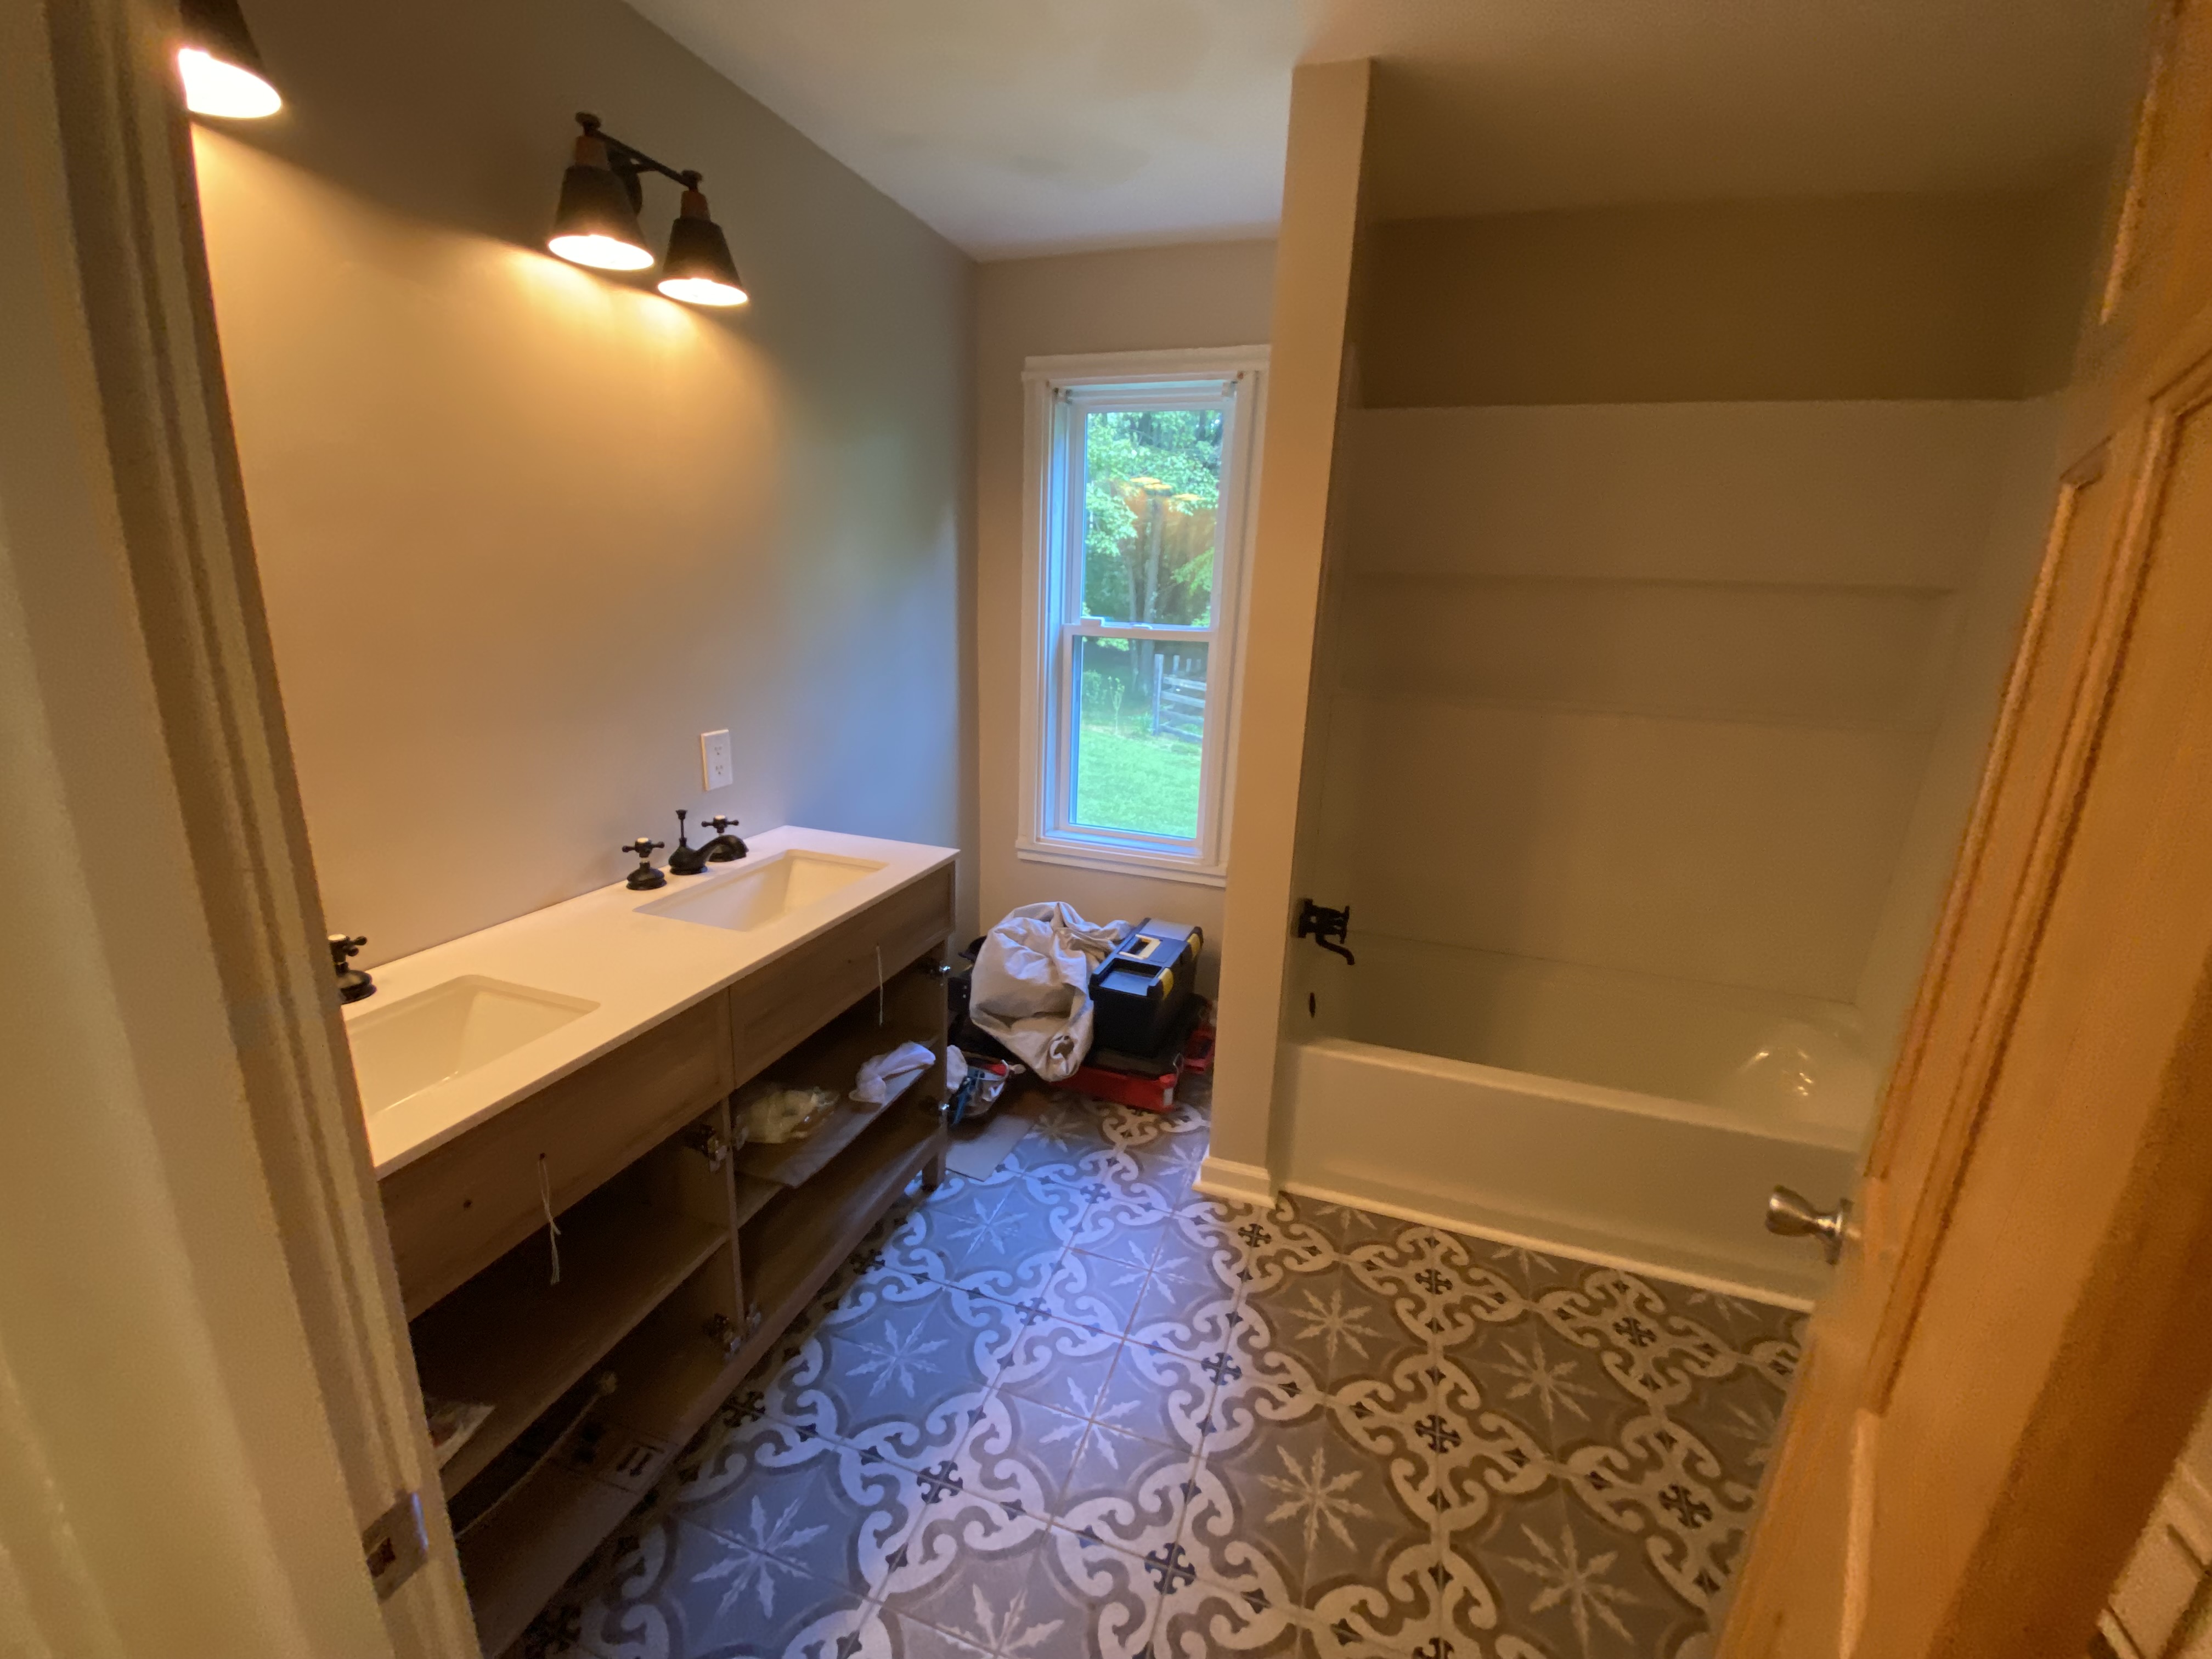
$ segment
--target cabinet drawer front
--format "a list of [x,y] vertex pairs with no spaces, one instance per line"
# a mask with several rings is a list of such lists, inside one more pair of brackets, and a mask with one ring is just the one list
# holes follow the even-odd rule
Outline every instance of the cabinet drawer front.
[[878,986],[878,964],[885,980],[947,940],[952,926],[952,871],[939,870],[846,920],[826,934],[733,985],[730,995],[735,1077],[742,1084]]
[[717,994],[384,1179],[380,1190],[406,1311],[412,1317],[544,1224],[538,1160],[543,1154],[556,1212],[576,1200],[729,1092],[732,1085],[726,996]]

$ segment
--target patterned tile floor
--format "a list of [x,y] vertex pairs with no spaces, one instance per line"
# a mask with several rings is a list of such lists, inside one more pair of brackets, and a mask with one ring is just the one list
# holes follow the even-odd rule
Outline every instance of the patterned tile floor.
[[1731,1571],[1798,1349],[1800,1315],[1302,1199],[1263,1212],[1190,1194],[1207,1129],[1202,1106],[1158,1118],[1072,1097],[1036,1097],[1034,1128],[988,1180],[958,1179],[888,1219],[526,1642],[526,1651],[617,1659],[1196,1659],[1216,1654],[1480,1659],[1686,1659],[1705,1650],[1705,1611]]

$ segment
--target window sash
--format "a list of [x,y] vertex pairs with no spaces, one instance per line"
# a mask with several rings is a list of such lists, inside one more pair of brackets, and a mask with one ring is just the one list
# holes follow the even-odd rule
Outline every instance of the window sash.
[[[1033,836],[1047,847],[1134,855],[1142,861],[1218,873],[1225,844],[1225,794],[1230,708],[1237,672],[1234,621],[1242,603],[1242,558],[1256,435],[1249,431],[1257,376],[1242,368],[1236,374],[1047,380],[1050,415],[1045,428],[1039,556],[1040,741],[1030,758],[1036,769]],[[1089,414],[1146,408],[1218,409],[1224,419],[1222,492],[1216,518],[1213,582],[1207,624],[1199,626],[1110,622],[1082,615],[1083,534]],[[1076,816],[1080,712],[1076,669],[1080,640],[1149,641],[1205,647],[1208,666],[1202,726],[1198,824],[1194,836],[1179,837],[1081,823]]]
[[[1056,539],[1048,543],[1048,560],[1056,568],[1061,623],[1082,623],[1082,581],[1085,556],[1083,538],[1088,465],[1088,416],[1139,409],[1212,410],[1223,416],[1224,495],[1216,514],[1214,537],[1216,591],[1209,605],[1209,629],[1218,623],[1220,574],[1229,526],[1227,489],[1231,486],[1241,426],[1233,382],[1227,390],[1176,396],[1160,387],[1158,396],[1136,397],[1120,388],[1085,387],[1062,391],[1054,431],[1054,447],[1063,475],[1060,486],[1066,493]],[[1195,382],[1200,387],[1221,382]]]
[[[1218,733],[1225,721],[1225,702],[1214,669],[1218,659],[1212,629],[1126,628],[1111,624],[1085,623],[1062,627],[1054,649],[1057,720],[1045,765],[1050,794],[1045,810],[1050,838],[1084,842],[1103,848],[1122,847],[1187,859],[1200,854],[1210,844],[1218,752]],[[1076,817],[1077,763],[1080,714],[1076,681],[1079,641],[1087,638],[1144,640],[1208,646],[1207,683],[1202,726],[1199,817],[1195,835],[1186,838],[1083,823]]]

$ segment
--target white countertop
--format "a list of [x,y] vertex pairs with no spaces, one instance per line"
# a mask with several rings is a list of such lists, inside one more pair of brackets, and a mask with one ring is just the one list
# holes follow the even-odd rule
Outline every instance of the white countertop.
[[[492,1060],[431,1085],[368,1116],[368,1134],[375,1174],[383,1176],[773,960],[867,905],[951,862],[954,849],[786,826],[745,838],[751,855],[744,860],[709,865],[700,877],[670,876],[663,889],[634,892],[621,882],[375,968],[377,994],[343,1009],[349,1026],[418,993],[464,976],[476,975],[595,1003],[597,1007]],[[757,867],[767,857],[791,850],[882,863],[877,869],[808,904],[743,932],[637,911],[676,893]]]

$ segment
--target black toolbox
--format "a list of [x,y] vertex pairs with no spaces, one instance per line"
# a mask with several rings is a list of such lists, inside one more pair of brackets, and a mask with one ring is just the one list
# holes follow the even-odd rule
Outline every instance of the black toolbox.
[[1197,963],[1203,946],[1202,931],[1196,927],[1147,918],[1092,975],[1091,988],[1094,1006],[1093,1048],[1139,1055],[1158,1053],[1182,1030],[1194,1004]]

